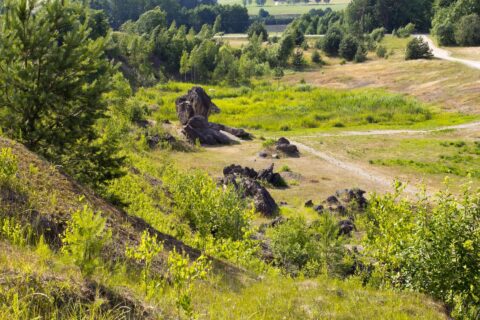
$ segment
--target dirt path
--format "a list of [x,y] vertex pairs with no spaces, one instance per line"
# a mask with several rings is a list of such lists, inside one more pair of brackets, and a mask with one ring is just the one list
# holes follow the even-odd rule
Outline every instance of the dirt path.
[[[371,170],[362,165],[340,159],[330,153],[318,150],[298,141],[291,141],[295,144],[303,151],[311,154],[321,159],[358,177],[366,179],[377,185],[388,188],[392,186],[392,179],[395,177],[388,176]],[[327,133],[320,133],[316,135],[306,136],[299,136],[294,138],[313,138],[333,136],[356,136],[379,135],[392,135],[415,134],[422,134],[451,129],[455,130],[470,129],[480,127],[480,122],[473,122],[459,125],[450,126],[427,130],[382,130],[360,131],[351,131],[333,134]],[[409,184],[405,191],[413,196],[420,191],[415,187]]]
[[417,36],[420,37],[426,41],[432,49],[433,53],[433,55],[437,58],[449,61],[461,63],[475,69],[479,69],[480,71],[480,61],[470,60],[452,57],[450,52],[444,49],[438,48],[430,38],[426,35],[421,35]]
[[[325,161],[350,173],[354,175],[368,180],[372,182],[377,185],[385,187],[387,189],[391,189],[394,178],[372,172],[360,165],[338,159],[333,155],[326,152],[320,151],[313,148],[297,141],[290,141],[294,144],[298,146],[300,150],[311,154]],[[419,191],[417,188],[411,185],[407,185],[405,192],[415,196]]]
[[457,125],[441,127],[433,129],[423,130],[400,129],[396,130],[379,130],[357,131],[345,131],[337,133],[320,133],[312,135],[296,136],[296,138],[314,138],[319,137],[352,136],[358,136],[381,135],[420,134],[423,134],[437,132],[445,130],[455,130],[470,129],[478,127],[480,128],[480,121],[473,122]]

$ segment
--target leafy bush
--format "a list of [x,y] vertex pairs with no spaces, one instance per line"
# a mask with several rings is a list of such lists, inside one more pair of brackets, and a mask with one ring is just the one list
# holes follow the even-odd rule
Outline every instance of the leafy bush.
[[437,37],[439,44],[444,46],[448,46],[455,45],[456,43],[455,34],[455,30],[454,26],[451,22],[447,21],[443,23],[434,27],[434,32]]
[[171,193],[177,214],[181,220],[187,222],[192,230],[199,233],[203,238],[210,234],[217,238],[229,238],[235,240],[242,239],[246,231],[250,228],[251,214],[247,207],[247,203],[242,199],[237,191],[232,187],[224,189],[219,187],[215,181],[205,173],[200,171],[195,171],[187,173],[181,172],[170,166],[166,170],[164,177],[164,181],[168,189]]
[[111,232],[106,230],[106,219],[102,217],[100,213],[95,213],[86,205],[81,209],[72,214],[70,221],[68,222],[66,231],[62,240],[63,244],[62,251],[69,256],[80,269],[84,275],[90,276],[100,264],[100,254],[103,247],[111,238]]
[[299,70],[303,69],[306,65],[306,62],[303,55],[303,51],[299,49],[298,49],[294,52],[293,56],[292,65],[293,65],[295,69]]
[[258,37],[263,41],[267,41],[268,39],[268,32],[265,26],[265,24],[259,21],[257,21],[250,25],[250,26],[247,32],[249,38],[252,38],[254,35]]
[[163,244],[159,243],[156,236],[151,236],[148,231],[144,231],[142,235],[141,242],[135,247],[126,247],[126,256],[139,262],[143,263],[142,278],[145,291],[145,295],[148,296],[151,291],[151,281],[150,276],[151,266],[154,258],[163,251]]
[[357,51],[355,55],[354,60],[356,63],[360,63],[366,61],[367,57],[367,50],[361,45],[359,45],[357,49]]
[[379,42],[384,38],[386,31],[386,29],[382,27],[380,28],[374,29],[370,34],[370,36],[374,41]]
[[410,23],[403,27],[402,27],[397,30],[396,31],[395,35],[398,37],[402,38],[406,38],[410,36],[415,30],[415,24],[411,23]]
[[406,60],[425,59],[431,59],[433,56],[432,51],[427,42],[425,42],[422,38],[416,37],[414,37],[407,45],[405,58]]
[[457,44],[464,46],[473,46],[480,45],[480,19],[479,15],[475,14],[471,14],[462,17],[459,22],[455,25],[455,29],[454,33]]
[[18,162],[16,156],[12,152],[12,148],[2,148],[0,152],[0,183],[9,183],[16,175],[18,171]]
[[311,60],[314,63],[318,64],[322,64],[323,62],[320,54],[318,50],[315,49],[312,53]]
[[170,252],[167,260],[169,280],[171,280],[177,296],[177,307],[185,312],[189,318],[193,318],[193,312],[191,294],[193,281],[204,279],[206,278],[211,268],[211,264],[204,255],[200,256],[196,261],[190,264],[188,256],[177,253],[175,249]]
[[459,319],[472,319],[479,315],[478,305],[480,293],[480,276],[477,269],[480,264],[480,206],[480,192],[466,189],[461,197],[454,196],[447,190],[438,194],[433,200],[424,196],[413,203],[401,198],[402,187],[397,183],[395,193],[372,197],[367,215],[365,248],[368,256],[375,261],[372,281],[381,285],[420,290],[446,302],[453,310],[453,315]]
[[304,218],[298,217],[289,220],[275,228],[268,230],[267,234],[271,241],[271,246],[274,257],[275,263],[283,268],[289,273],[295,275],[302,272],[310,276],[314,276],[321,273],[328,274],[342,274],[345,251],[343,245],[343,238],[339,236],[337,224],[333,216],[329,214],[324,214],[320,220],[314,222],[309,226]]
[[377,47],[376,54],[379,58],[385,58],[387,55],[387,49],[383,46],[381,45]]

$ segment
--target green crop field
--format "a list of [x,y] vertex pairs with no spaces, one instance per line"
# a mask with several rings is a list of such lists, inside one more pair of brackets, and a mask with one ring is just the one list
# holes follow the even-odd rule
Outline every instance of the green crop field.
[[[311,4],[306,4],[303,2],[290,5],[291,4],[281,4],[275,5],[275,2],[272,0],[267,0],[266,5],[262,7],[256,5],[254,1],[253,2],[254,4],[246,6],[250,15],[257,15],[261,7],[267,11],[272,15],[298,15],[306,13],[313,9],[323,9],[330,8],[334,10],[341,10],[345,8],[350,1],[348,0],[332,0],[327,4],[322,2],[321,4],[316,4],[313,0]],[[243,4],[243,0],[217,0],[221,4]]]

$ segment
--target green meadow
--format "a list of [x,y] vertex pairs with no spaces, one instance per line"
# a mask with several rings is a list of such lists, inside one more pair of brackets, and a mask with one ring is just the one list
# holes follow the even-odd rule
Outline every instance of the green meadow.
[[[345,90],[321,88],[315,88],[305,84],[300,84],[288,87],[274,83],[270,84],[266,81],[256,83],[250,87],[242,87],[238,88],[215,86],[205,86],[208,93],[221,110],[220,114],[211,115],[210,120],[231,126],[267,132],[282,132],[301,133],[307,131],[316,131],[350,129],[399,128],[401,127],[422,128],[451,125],[470,121],[476,117],[455,113],[442,112],[434,106],[428,105],[403,95],[389,93],[380,89],[365,89]],[[157,120],[176,120],[175,107],[175,100],[194,85],[174,82],[154,87],[140,89],[134,99],[139,106],[157,105],[159,110],[152,115]]]

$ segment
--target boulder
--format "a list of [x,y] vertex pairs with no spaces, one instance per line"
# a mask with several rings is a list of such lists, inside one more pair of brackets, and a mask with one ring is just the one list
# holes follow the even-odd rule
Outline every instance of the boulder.
[[285,182],[279,173],[275,173],[273,172],[274,168],[274,164],[272,164],[267,168],[260,171],[259,171],[258,175],[258,179],[261,180],[265,181],[272,185],[277,187],[281,187],[285,186]]
[[352,189],[347,189],[341,190],[336,192],[336,196],[340,199],[341,202],[345,203],[347,207],[360,211],[362,211],[366,209],[368,203],[366,197],[365,199],[364,195],[366,192],[360,189],[356,188]]
[[215,130],[210,127],[208,122],[205,117],[201,116],[194,116],[188,120],[183,129],[182,132],[187,138],[189,142],[194,143],[198,141],[202,144],[211,145],[226,144],[230,144],[231,140],[226,135],[219,131]]
[[298,157],[300,154],[298,149],[296,145],[291,144],[289,140],[283,137],[276,142],[275,147],[276,150],[288,156],[294,157]]
[[304,206],[308,208],[312,208],[314,205],[314,204],[312,200],[309,200],[305,202]]
[[221,112],[220,110],[211,100],[202,87],[193,87],[187,94],[181,97],[176,100],[176,111],[180,122],[184,127],[182,131],[191,143],[198,141],[202,144],[210,145],[225,144],[231,143],[230,138],[222,132],[228,133],[242,139],[251,139],[252,137],[249,133],[242,129],[233,128],[220,124],[208,122],[208,117],[212,114]]
[[203,88],[199,87],[194,87],[189,90],[187,94],[181,97],[176,100],[176,107],[177,115],[182,125],[186,125],[191,118],[195,116],[203,116],[208,123],[208,117],[212,114],[221,112],[220,110],[211,100]]
[[348,219],[347,220],[343,220],[338,222],[339,232],[340,237],[342,235],[350,236],[353,231],[357,229],[356,228],[352,220]]
[[253,198],[255,210],[269,217],[277,215],[278,210],[278,206],[275,201],[266,188],[262,186],[259,182],[253,179],[244,177],[239,180],[238,185],[238,189],[242,191],[245,197]]
[[314,207],[314,209],[317,213],[322,214],[324,211],[324,206],[322,205],[318,205]]
[[255,179],[257,179],[258,175],[258,174],[254,169],[247,167],[243,167],[239,165],[231,164],[233,165],[228,166],[223,169],[223,172],[224,176],[233,175],[241,176],[250,178]]
[[271,217],[275,216],[278,212],[278,206],[273,198],[266,188],[264,187],[255,179],[243,176],[238,178],[233,174],[224,177],[220,182],[224,185],[233,185],[236,190],[241,193],[242,198],[249,198],[253,199],[254,206],[257,212],[261,213],[267,217]]
[[160,134],[156,134],[152,136],[148,136],[146,137],[146,141],[150,149],[154,149],[156,146],[162,142],[168,143],[169,145],[173,145],[176,141],[175,137],[169,133],[165,133],[161,135]]
[[262,151],[257,155],[262,158],[266,158],[268,157],[268,153],[266,151]]

